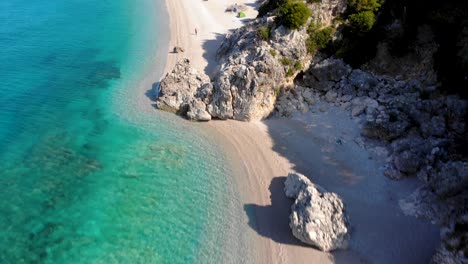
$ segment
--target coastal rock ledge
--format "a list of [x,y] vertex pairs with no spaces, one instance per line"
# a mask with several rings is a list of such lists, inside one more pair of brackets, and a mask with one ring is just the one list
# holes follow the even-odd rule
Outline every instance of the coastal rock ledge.
[[343,202],[337,194],[328,192],[321,187],[312,183],[308,178],[303,175],[295,173],[290,173],[285,182],[284,190],[287,197],[296,199],[291,208],[292,212],[290,216],[290,227],[294,236],[303,242],[314,246],[323,251],[330,251],[338,249],[347,249],[349,239],[348,228],[348,222]]

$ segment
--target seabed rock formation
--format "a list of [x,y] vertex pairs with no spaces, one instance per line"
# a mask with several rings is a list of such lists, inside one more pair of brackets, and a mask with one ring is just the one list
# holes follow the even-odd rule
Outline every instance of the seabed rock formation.
[[344,205],[340,197],[334,193],[328,192],[321,187],[312,183],[308,178],[303,175],[295,173],[290,173],[285,182],[284,190],[287,197],[295,199],[295,201],[291,208],[290,223],[290,227],[294,236],[303,242],[314,246],[323,251],[329,251],[347,248],[349,238],[346,215]]

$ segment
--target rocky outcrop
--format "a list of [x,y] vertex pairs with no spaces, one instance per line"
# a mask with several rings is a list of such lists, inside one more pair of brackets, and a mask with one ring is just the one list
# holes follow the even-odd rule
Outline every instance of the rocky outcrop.
[[347,223],[347,217],[345,213],[344,205],[338,194],[327,192],[321,187],[312,183],[303,175],[294,173],[290,173],[285,182],[285,186],[284,190],[287,197],[295,199],[295,201],[291,208],[292,212],[290,216],[290,227],[294,236],[305,243],[312,245],[323,251],[330,251],[338,249],[344,249],[347,247],[349,238]]
[[312,17],[316,19],[316,23],[326,26],[331,25],[334,18],[345,11],[347,7],[347,0],[323,0],[314,4],[313,8],[311,8],[312,13]]
[[442,228],[441,233],[442,244],[441,245],[433,257],[431,261],[432,264],[463,264],[468,263],[468,214],[464,213],[466,214],[461,215],[454,220],[450,222]]
[[[310,58],[307,53],[305,42],[307,35],[304,29],[300,31],[289,30],[282,26],[274,29],[272,19],[262,18],[244,27],[237,29],[226,37],[218,51],[217,55],[222,67],[214,80],[214,89],[213,100],[208,109],[209,113],[214,117],[222,119],[230,118],[244,121],[264,119],[273,111],[278,89],[289,81],[288,74],[292,77],[296,74],[295,65],[307,65]],[[258,29],[263,26],[271,36],[269,40],[264,40],[259,37]]]
[[159,94],[155,105],[162,110],[176,113],[182,115],[188,114],[187,115],[191,120],[206,121],[210,120],[211,118],[206,110],[206,105],[211,99],[212,89],[212,85],[208,76],[199,72],[191,66],[189,59],[183,59],[176,64],[173,70],[164,77],[160,83]]
[[[465,214],[468,210],[468,164],[461,148],[466,144],[466,132],[465,119],[467,112],[467,101],[455,96],[442,95],[435,84],[427,80],[409,79],[379,75],[363,70],[351,68],[339,59],[329,58],[315,63],[304,73],[303,78],[295,87],[282,93],[279,97],[275,106],[277,115],[288,116],[298,112],[304,112],[317,102],[327,102],[348,110],[350,114],[361,126],[361,134],[371,144],[377,142],[389,150],[384,175],[393,179],[416,176],[422,181],[422,185],[410,196],[400,201],[400,206],[406,214],[426,218],[437,224],[453,222],[455,216]],[[457,263],[466,250],[461,245],[467,241],[457,237],[457,241],[444,242],[434,259],[434,263]],[[458,261],[451,262],[454,258]],[[466,235],[466,230],[462,233]]]

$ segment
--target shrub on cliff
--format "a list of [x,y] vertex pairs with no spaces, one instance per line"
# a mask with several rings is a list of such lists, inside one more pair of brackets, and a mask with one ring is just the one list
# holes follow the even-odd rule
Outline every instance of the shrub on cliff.
[[352,26],[362,32],[366,32],[372,29],[373,25],[374,25],[376,20],[373,11],[363,11],[356,14],[349,15],[349,19]]
[[294,0],[289,0],[279,8],[278,17],[280,23],[290,29],[298,29],[307,22],[308,18],[310,17],[311,13],[306,4],[302,2],[292,1]]
[[309,35],[309,37],[306,41],[306,43],[307,49],[309,53],[314,53],[316,50],[325,48],[330,42],[331,41],[333,36],[334,30],[333,28],[329,27],[322,29],[315,29],[314,27],[310,27],[308,31]]
[[271,26],[267,25],[269,26],[260,26],[258,29],[258,35],[262,40],[266,41],[270,39],[270,36]]
[[285,3],[287,1],[285,0],[269,0],[265,2],[259,7],[258,13],[258,17],[261,17],[274,10]]
[[349,0],[348,5],[350,8],[357,12],[366,11],[371,11],[373,12],[378,11],[378,10],[381,6],[381,2],[383,1],[377,0]]

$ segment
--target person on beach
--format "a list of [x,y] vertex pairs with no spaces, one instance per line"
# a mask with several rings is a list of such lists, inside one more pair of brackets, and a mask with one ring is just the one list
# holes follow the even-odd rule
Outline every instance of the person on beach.
[[197,29],[196,27],[195,29],[195,35],[197,35],[198,34]]

